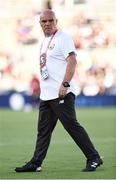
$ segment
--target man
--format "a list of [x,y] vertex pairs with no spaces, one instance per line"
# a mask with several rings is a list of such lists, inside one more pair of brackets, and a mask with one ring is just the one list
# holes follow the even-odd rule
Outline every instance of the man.
[[87,159],[86,166],[83,170],[84,172],[91,171],[95,171],[97,167],[104,163],[103,162],[94,146],[91,141],[85,130],[79,123],[76,119],[76,116],[74,107],[74,103],[76,92],[75,85],[73,80],[73,76],[75,71],[76,63],[76,53],[73,42],[70,36],[62,32],[57,29],[57,20],[53,11],[48,9],[42,12],[40,16],[40,24],[44,33],[45,37],[41,44],[40,49],[40,74],[41,72],[40,86],[41,90],[40,97],[41,100],[39,109],[38,132],[35,151],[33,156],[31,160],[25,165],[21,167],[18,167],[14,170],[17,172],[25,172],[40,171],[42,163],[46,155],[50,142],[53,131],[56,125],[58,118],[66,130],[72,138],[82,151]]

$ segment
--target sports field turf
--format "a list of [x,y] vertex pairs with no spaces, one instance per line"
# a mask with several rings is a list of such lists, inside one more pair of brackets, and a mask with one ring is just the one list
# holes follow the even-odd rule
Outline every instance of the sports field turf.
[[35,144],[36,137],[37,119],[38,113],[37,111],[29,112],[15,112],[7,110],[0,110],[0,179],[116,179],[116,108],[100,108],[96,109],[78,109],[77,114],[80,123],[84,126],[91,137],[96,147],[100,152],[103,157],[104,165],[98,168],[96,172],[86,173],[80,171],[85,165],[85,157],[81,152],[59,122],[58,123],[54,131],[50,147],[46,158],[43,164],[43,171],[40,173],[35,172],[31,173],[19,173],[19,174],[14,171],[15,167],[22,165],[31,158]]

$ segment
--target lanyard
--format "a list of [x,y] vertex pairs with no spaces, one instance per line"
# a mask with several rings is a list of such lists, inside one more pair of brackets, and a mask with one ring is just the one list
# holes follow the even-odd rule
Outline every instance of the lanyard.
[[[42,51],[42,49],[44,41],[43,42],[40,47],[40,65],[41,67],[46,65],[46,61],[47,51],[51,43],[51,42],[57,31],[55,31],[52,35],[48,43],[47,47],[45,51],[45,53],[41,53]],[[44,59],[44,64],[42,61],[42,55]]]

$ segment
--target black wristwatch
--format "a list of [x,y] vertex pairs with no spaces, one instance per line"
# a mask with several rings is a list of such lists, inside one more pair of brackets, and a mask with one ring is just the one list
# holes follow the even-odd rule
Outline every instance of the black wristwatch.
[[69,82],[66,81],[62,83],[64,87],[70,87],[70,86]]

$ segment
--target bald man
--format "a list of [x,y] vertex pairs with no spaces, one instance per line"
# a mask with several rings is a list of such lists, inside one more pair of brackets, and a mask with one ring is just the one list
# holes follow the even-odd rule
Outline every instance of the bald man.
[[41,12],[40,19],[40,24],[42,28],[45,37],[40,43],[40,50],[39,54],[40,64],[40,87],[41,91],[40,96],[41,101],[40,102],[38,122],[38,130],[35,150],[32,159],[28,163],[21,167],[18,167],[14,170],[17,172],[32,172],[41,171],[42,167],[42,163],[46,156],[47,152],[50,142],[53,131],[57,123],[58,118],[62,124],[64,128],[69,134],[77,145],[82,151],[86,158],[86,167],[82,170],[85,172],[91,171],[95,171],[97,167],[104,163],[103,162],[98,152],[95,148],[88,135],[85,129],[81,126],[76,117],[75,108],[75,103],[76,89],[76,85],[74,82],[73,76],[75,71],[76,63],[76,50],[73,42],[71,37],[57,28],[57,20],[55,14],[52,10],[47,9]]

